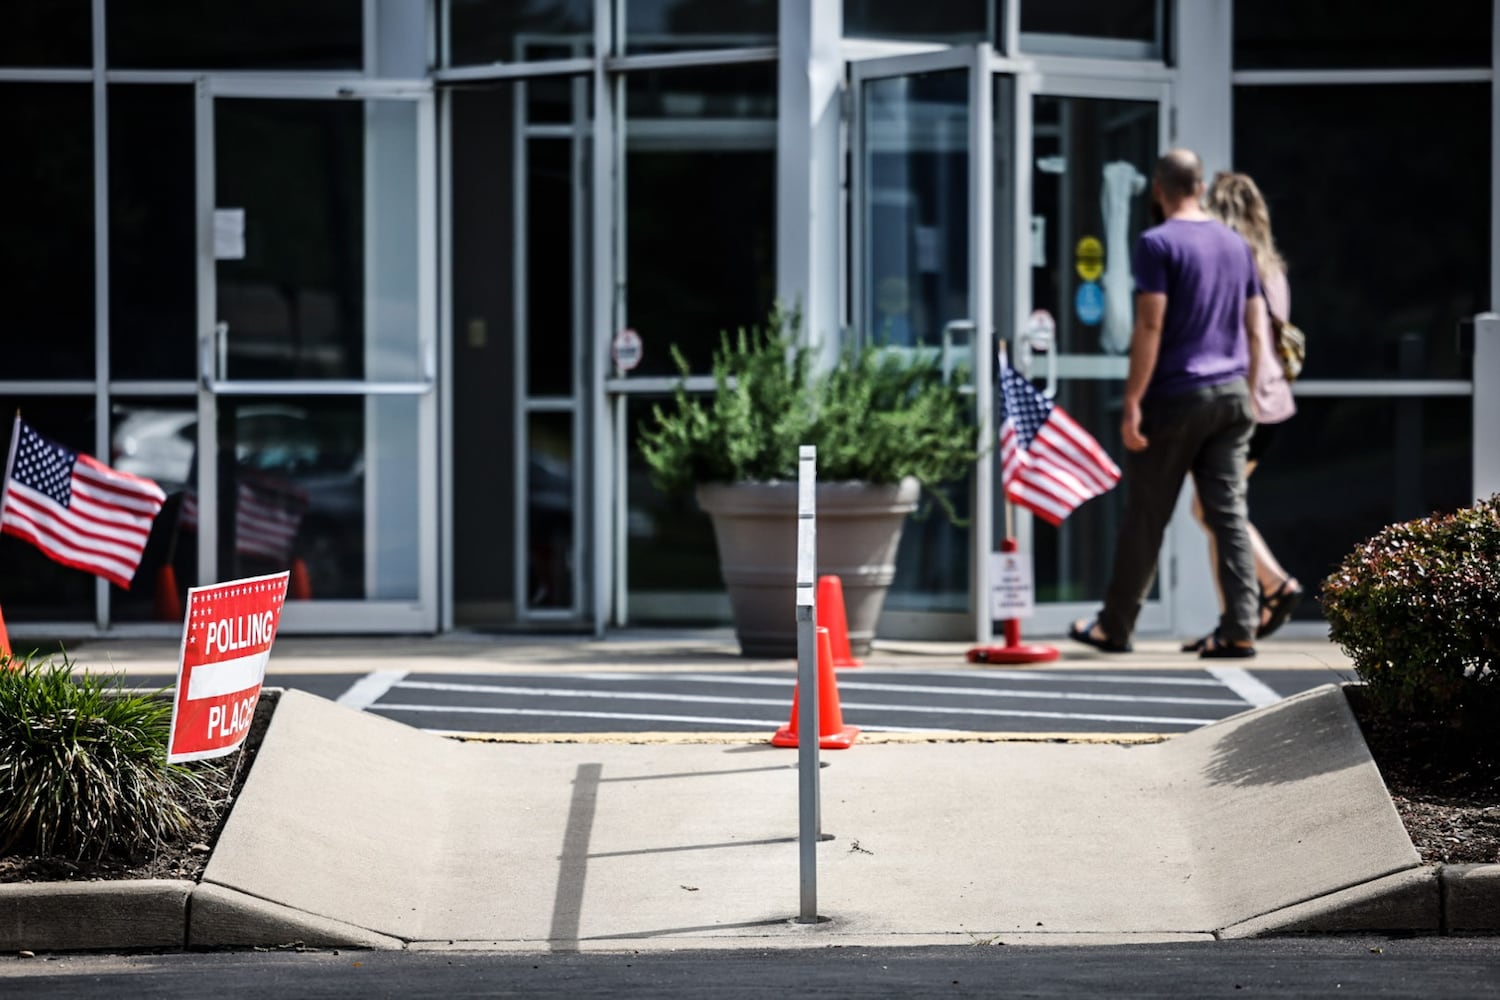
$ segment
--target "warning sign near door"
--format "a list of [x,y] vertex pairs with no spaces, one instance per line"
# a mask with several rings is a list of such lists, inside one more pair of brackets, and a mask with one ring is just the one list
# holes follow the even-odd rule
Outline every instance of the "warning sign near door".
[[991,619],[999,621],[1031,617],[1035,610],[1034,586],[1031,557],[1028,553],[1012,552],[991,552]]
[[289,572],[239,580],[189,590],[168,754],[168,763],[217,757],[232,753],[245,738],[259,697],[265,670],[288,588]]

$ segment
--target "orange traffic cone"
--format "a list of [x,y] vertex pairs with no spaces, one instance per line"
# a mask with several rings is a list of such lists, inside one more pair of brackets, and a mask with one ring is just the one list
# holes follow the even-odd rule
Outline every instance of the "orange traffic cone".
[[[828,628],[818,626],[817,630],[818,666],[817,673],[819,729],[819,747],[823,749],[845,749],[850,747],[859,732],[859,728],[844,725],[837,690]],[[773,734],[771,744],[780,747],[795,747],[799,745],[798,725],[800,704],[798,692],[795,688],[790,723]]]
[[297,600],[310,600],[312,595],[308,571],[304,558],[299,557],[294,559],[290,571],[287,598]]
[[828,629],[832,651],[832,662],[835,667],[861,667],[863,662],[853,656],[849,638],[845,605],[841,578],[836,575],[824,575],[819,577],[817,600],[817,625]]
[[183,611],[177,585],[174,567],[169,563],[160,567],[157,573],[154,599],[156,619],[162,621],[180,621],[183,617]]
[[[0,656],[9,661],[13,655],[8,637],[8,633],[3,619],[3,615],[0,615]],[[10,665],[11,669],[17,669],[12,662]]]

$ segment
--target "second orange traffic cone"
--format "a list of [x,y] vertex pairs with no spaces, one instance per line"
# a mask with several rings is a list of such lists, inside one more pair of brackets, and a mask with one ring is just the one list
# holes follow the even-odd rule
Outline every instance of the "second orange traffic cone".
[[828,628],[832,654],[832,662],[835,667],[861,667],[863,662],[853,656],[848,631],[846,610],[841,579],[838,575],[824,575],[819,578],[817,600],[817,623],[820,628]]
[[290,573],[287,597],[294,600],[308,600],[312,598],[312,594],[307,566],[303,558],[299,557],[294,559],[290,568]]
[[[823,749],[845,749],[850,747],[859,732],[859,728],[844,725],[838,695],[830,644],[829,629],[819,626],[817,632],[818,663],[817,670],[819,747]],[[771,744],[781,747],[797,747],[799,743],[798,725],[800,705],[798,692],[795,688],[790,721],[773,735]]]
[[154,600],[156,620],[173,622],[182,621],[183,611],[174,568],[169,562],[159,568],[157,572]]

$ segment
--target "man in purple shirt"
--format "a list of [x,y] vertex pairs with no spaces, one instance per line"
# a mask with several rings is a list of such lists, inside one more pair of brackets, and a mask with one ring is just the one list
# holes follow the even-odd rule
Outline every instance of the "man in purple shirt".
[[1254,384],[1262,329],[1261,291],[1251,249],[1240,236],[1208,215],[1199,204],[1204,188],[1200,158],[1187,149],[1174,149],[1161,157],[1153,173],[1152,198],[1166,221],[1140,235],[1133,262],[1138,297],[1121,422],[1127,495],[1103,608],[1095,620],[1074,622],[1069,637],[1107,652],[1128,652],[1138,613],[1154,578],[1163,535],[1185,477],[1191,471],[1218,546],[1218,574],[1227,605],[1217,629],[1204,643],[1199,655],[1207,658],[1254,656],[1253,638],[1259,619],[1259,593],[1246,525],[1245,460],[1255,422],[1248,386]]

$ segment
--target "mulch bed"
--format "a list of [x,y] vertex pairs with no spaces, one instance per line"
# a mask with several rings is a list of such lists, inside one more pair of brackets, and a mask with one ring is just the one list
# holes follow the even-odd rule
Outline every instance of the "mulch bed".
[[[1367,742],[1409,834],[1424,864],[1500,863],[1500,764],[1478,765],[1471,760],[1451,761],[1433,750],[1430,742],[1377,721],[1361,702],[1356,689],[1346,689]],[[274,708],[277,691],[264,692],[242,751],[221,761],[198,764],[210,781],[208,805],[193,808],[194,833],[151,858],[135,862],[117,860],[86,868],[56,858],[0,858],[0,882],[166,878],[198,881],[206,867],[211,850],[251,767]]]

